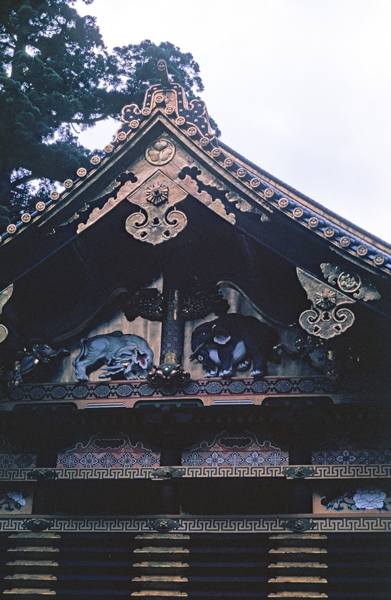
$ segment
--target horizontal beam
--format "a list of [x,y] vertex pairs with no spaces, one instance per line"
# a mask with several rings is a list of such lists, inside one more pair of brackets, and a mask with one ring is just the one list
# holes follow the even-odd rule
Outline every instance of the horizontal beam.
[[311,524],[310,533],[380,533],[391,532],[391,516],[328,516],[317,514],[305,514],[303,515],[277,515],[195,516],[158,515],[124,516],[60,516],[34,515],[6,516],[0,517],[0,532],[23,531],[22,523],[32,519],[43,519],[48,521],[51,532],[88,532],[145,533],[155,529],[156,521],[167,520],[174,521],[176,533],[204,533],[215,534],[230,533],[245,534],[278,533],[287,532],[290,528],[285,525],[294,520],[308,519]]
[[310,466],[306,465],[290,467],[278,466],[232,466],[216,467],[210,466],[188,467],[165,467],[147,468],[143,467],[97,468],[17,469],[0,469],[0,481],[10,482],[60,480],[76,481],[91,480],[150,479],[158,481],[182,478],[266,478],[309,479],[382,479],[391,477],[391,465],[376,464],[374,465],[328,465]]

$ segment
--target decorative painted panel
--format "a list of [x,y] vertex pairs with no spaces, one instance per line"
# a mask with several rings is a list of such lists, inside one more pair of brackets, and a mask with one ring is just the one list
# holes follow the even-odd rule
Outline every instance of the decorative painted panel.
[[36,466],[36,455],[27,451],[18,443],[14,445],[11,445],[7,437],[0,434],[0,469],[16,469],[34,467]]
[[391,487],[384,482],[380,484],[370,485],[362,485],[358,486],[353,483],[349,490],[337,491],[325,490],[319,491],[314,493],[313,502],[313,509],[315,513],[330,512],[363,512],[368,513],[391,512]]
[[382,442],[375,441],[371,444],[359,445],[353,443],[345,436],[341,441],[331,440],[328,443],[312,452],[312,463],[316,465],[355,465],[386,464],[391,464],[391,441],[387,440]]
[[240,435],[233,435],[224,431],[211,440],[206,440],[199,442],[191,448],[185,450],[182,454],[182,464],[188,466],[196,467],[203,465],[212,467],[227,466],[233,467],[242,466],[261,466],[259,465],[279,466],[288,464],[289,460],[288,452],[283,451],[279,448],[271,445],[271,442],[266,440],[261,444],[255,435],[247,431]]
[[23,485],[12,485],[2,484],[0,491],[0,515],[9,514],[32,514],[33,494],[32,488],[27,488]]
[[98,467],[108,469],[115,467],[135,468],[160,466],[160,453],[151,450],[145,447],[142,442],[137,442],[134,446],[130,441],[129,437],[119,432],[118,434],[109,438],[105,435],[101,434],[94,435],[85,446],[82,442],[77,443],[72,447],[63,450],[58,454],[57,463],[58,468],[74,468],[78,469]]

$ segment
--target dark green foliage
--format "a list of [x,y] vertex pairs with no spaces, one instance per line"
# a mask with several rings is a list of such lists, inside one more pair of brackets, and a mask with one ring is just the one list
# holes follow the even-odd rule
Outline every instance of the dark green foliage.
[[[165,58],[174,80],[183,85],[190,98],[203,89],[198,66],[190,53],[185,54],[168,42],[155,46],[148,40],[140,44],[117,48],[111,55],[107,52],[94,18],[90,16],[81,17],[74,8],[75,0],[0,0],[0,204],[10,207],[12,213],[31,208],[38,199],[45,198],[57,182],[73,176],[79,166],[88,166],[91,153],[79,144],[75,133],[109,117],[118,118],[122,107],[133,102],[142,103],[145,90],[159,80],[156,64],[156,58]],[[87,5],[93,0],[84,0]]]

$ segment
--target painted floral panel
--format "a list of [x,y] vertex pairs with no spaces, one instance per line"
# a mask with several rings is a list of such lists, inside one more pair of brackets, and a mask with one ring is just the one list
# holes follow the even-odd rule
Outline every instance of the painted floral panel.
[[379,443],[375,441],[370,445],[359,445],[352,443],[346,435],[341,441],[335,440],[330,440],[330,442],[312,452],[312,463],[315,465],[359,465],[382,464],[391,464],[391,440],[385,443]]
[[7,469],[32,468],[36,467],[36,455],[27,451],[19,443],[14,445],[11,444],[6,436],[0,435],[0,469]]
[[391,489],[388,487],[381,488],[368,485],[341,492],[326,490],[319,491],[314,494],[313,503],[313,507],[314,513],[331,512],[362,512],[362,511],[374,513],[383,512],[391,512]]
[[272,446],[270,441],[265,441],[261,444],[255,435],[247,431],[240,436],[234,436],[224,431],[216,436],[212,441],[202,441],[187,449],[182,454],[182,465],[187,466],[197,467],[202,465],[215,467],[220,466],[229,466],[233,467],[242,466],[248,466],[257,467],[262,465],[279,466],[288,464],[289,460],[288,452],[283,451],[279,448]]
[[145,448],[142,442],[137,442],[134,446],[130,441],[129,437],[120,433],[112,438],[98,434],[92,437],[86,445],[80,442],[69,448],[63,450],[58,454],[57,463],[57,468],[117,468],[124,467],[128,468],[133,467],[155,467],[160,465],[160,453],[152,451],[151,449]]

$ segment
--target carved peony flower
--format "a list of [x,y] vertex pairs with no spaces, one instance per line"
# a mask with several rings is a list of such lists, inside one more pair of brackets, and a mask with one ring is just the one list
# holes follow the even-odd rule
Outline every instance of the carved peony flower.
[[377,488],[364,488],[362,489],[357,489],[356,493],[353,497],[355,504],[357,509],[381,509],[384,505],[384,501],[386,497],[386,493],[381,490]]
[[26,504],[26,500],[24,499],[22,494],[18,492],[7,492],[7,496],[14,501],[15,505],[18,507],[19,504],[21,508],[23,506]]

